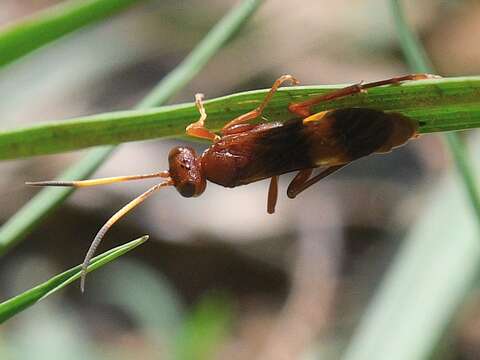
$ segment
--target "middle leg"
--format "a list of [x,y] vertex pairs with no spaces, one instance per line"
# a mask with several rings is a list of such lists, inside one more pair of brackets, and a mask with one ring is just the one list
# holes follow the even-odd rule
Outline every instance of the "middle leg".
[[278,176],[273,176],[270,181],[270,182],[267,201],[267,213],[272,215],[275,211],[275,207],[277,202],[278,196]]
[[234,129],[239,125],[244,124],[260,116],[271,99],[280,86],[285,82],[288,81],[295,85],[299,84],[299,82],[296,78],[291,75],[283,75],[275,81],[265,98],[259,106],[255,109],[246,113],[241,115],[227,123],[222,129],[222,134],[227,135],[233,132],[238,132]]

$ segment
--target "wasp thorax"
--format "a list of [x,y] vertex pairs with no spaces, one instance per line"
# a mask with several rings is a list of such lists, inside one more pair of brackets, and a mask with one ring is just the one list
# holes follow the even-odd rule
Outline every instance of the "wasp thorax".
[[201,168],[201,163],[194,149],[187,147],[174,147],[169,154],[169,172],[176,188],[183,197],[192,197],[201,195],[204,191],[206,186],[206,180]]

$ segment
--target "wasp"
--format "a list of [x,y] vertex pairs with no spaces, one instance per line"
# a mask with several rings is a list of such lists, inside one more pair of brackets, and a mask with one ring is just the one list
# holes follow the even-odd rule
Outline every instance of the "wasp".
[[[202,94],[196,94],[195,103],[200,115],[200,119],[186,128],[186,135],[211,141],[212,145],[199,156],[192,147],[183,146],[173,147],[168,156],[169,170],[150,174],[113,177],[79,181],[43,181],[26,183],[35,186],[61,186],[86,187],[140,179],[157,178],[165,179],[131,201],[115,213],[99,230],[89,248],[82,265],[81,288],[83,293],[88,265],[102,239],[113,224],[161,188],[174,186],[183,197],[198,197],[205,191],[207,180],[225,187],[235,187],[270,178],[267,202],[267,213],[274,213],[278,195],[278,179],[281,174],[299,171],[288,186],[287,197],[293,198],[314,184],[357,159],[375,153],[386,153],[417,136],[418,122],[399,113],[354,107],[328,110],[312,113],[312,107],[318,104],[364,92],[373,87],[397,84],[406,81],[439,78],[435,75],[425,74],[412,74],[369,83],[362,82],[323,94],[301,102],[289,104],[288,108],[293,118],[285,122],[253,123],[260,116],[279,87],[287,81],[297,86],[298,80],[290,75],[284,75],[276,80],[260,105],[256,108],[228,122],[221,130],[219,135],[205,127],[207,117]],[[316,168],[321,168],[320,173],[313,175]]]

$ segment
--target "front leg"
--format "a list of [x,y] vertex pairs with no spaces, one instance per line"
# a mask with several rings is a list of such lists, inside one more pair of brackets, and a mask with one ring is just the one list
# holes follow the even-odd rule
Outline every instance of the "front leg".
[[200,113],[200,117],[198,121],[187,126],[186,130],[186,134],[190,136],[209,140],[213,142],[216,142],[220,140],[220,136],[217,135],[213,132],[205,127],[205,122],[207,115],[203,103],[203,99],[204,95],[199,93],[195,94],[195,101],[197,108]]

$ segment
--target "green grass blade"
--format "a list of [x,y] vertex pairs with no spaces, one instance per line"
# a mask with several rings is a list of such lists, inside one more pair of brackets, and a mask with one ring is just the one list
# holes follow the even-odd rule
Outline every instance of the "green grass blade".
[[[189,56],[180,64],[163,80],[152,91],[137,107],[141,109],[151,107],[165,102],[179,90],[178,84],[184,85],[200,71],[205,63],[245,24],[262,2],[262,0],[244,0],[240,5],[230,11],[207,35],[193,50]],[[66,188],[60,189],[44,189],[28,203],[13,217],[0,228],[0,255],[22,240],[28,232],[32,230],[46,215],[57,207],[72,193],[71,189]],[[61,175],[58,179],[82,179],[89,176],[105,161],[115,148],[114,146],[92,149],[80,162],[72,166]]]
[[343,360],[420,360],[429,359],[451,323],[452,317],[470,289],[477,276],[480,256],[480,243],[475,218],[471,216],[471,210],[468,198],[459,186],[457,179],[450,177],[441,181],[436,191],[424,200],[428,205],[402,246],[366,311],[347,348]]
[[[478,193],[472,170],[472,162],[468,159],[466,150],[456,134],[449,134],[448,141],[458,168],[468,191],[459,188],[452,177],[441,182],[431,198],[426,200],[428,205],[410,235],[406,240],[369,306],[343,358],[349,360],[402,359],[417,360],[430,358],[445,332],[448,328],[456,311],[471,289],[477,275],[480,262],[480,247],[478,227],[479,204]],[[395,15],[403,49],[413,71],[432,71],[428,60],[419,42],[406,24],[398,1],[392,0],[391,4]],[[472,205],[475,210],[477,218],[471,216]]]
[[[145,110],[127,111],[102,114],[63,121],[46,123],[29,127],[0,132],[0,159],[8,159],[69,151],[97,145],[116,144],[123,142],[165,137],[177,137],[185,135],[185,127],[199,118],[198,112],[193,103]],[[402,112],[420,122],[420,133],[466,129],[480,127],[480,77],[449,78],[419,81],[372,89],[366,94],[351,97],[316,107],[317,111],[330,108],[355,106]],[[228,121],[243,113],[250,111],[263,100],[266,90],[235,94],[212,100],[205,103],[208,116],[208,127],[217,130]],[[332,87],[307,87],[285,88],[278,92],[264,113],[266,118],[277,121],[286,120],[293,116],[288,110],[288,104],[292,101],[300,101],[314,94],[321,94],[333,88]]]
[[402,48],[405,59],[410,69],[420,73],[433,73],[433,67],[421,43],[415,33],[410,28],[408,25],[401,7],[399,0],[390,0],[390,2],[400,44]]
[[187,57],[170,73],[161,80],[154,90],[149,93],[140,103],[136,108],[148,108],[164,104],[201,71],[208,62],[246,23],[253,15],[258,8],[263,2],[263,0],[243,0],[238,6],[234,8],[221,19]]
[[102,20],[114,14],[139,1],[140,0],[73,0],[49,8],[36,14],[4,28],[0,33],[0,67],[4,66],[41,47],[86,25]]
[[[80,278],[81,270],[81,265],[79,265],[53,277],[47,281],[10,299],[0,303],[0,324],[41,300],[62,289],[74,281]],[[104,253],[94,258],[88,267],[88,271],[92,271],[106,264],[145,242],[148,238],[147,235],[126,244],[119,246]]]

